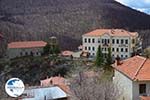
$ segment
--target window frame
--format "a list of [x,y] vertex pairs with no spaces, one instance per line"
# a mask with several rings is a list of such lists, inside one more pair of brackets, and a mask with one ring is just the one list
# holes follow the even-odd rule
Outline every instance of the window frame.
[[[146,84],[145,83],[141,83],[140,85],[139,83],[139,94],[141,95],[146,94]],[[144,89],[143,90],[143,88],[144,88]],[[141,91],[141,89],[142,89],[142,90]]]

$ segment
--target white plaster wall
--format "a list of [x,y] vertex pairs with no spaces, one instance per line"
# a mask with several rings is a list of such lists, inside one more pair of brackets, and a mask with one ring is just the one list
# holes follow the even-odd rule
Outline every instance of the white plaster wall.
[[[91,54],[92,57],[94,52],[95,57],[96,55],[97,49],[100,44],[99,42],[98,44],[98,40],[101,38],[97,36],[98,37],[94,36],[93,37],[89,36],[83,36],[82,40],[83,42],[82,41],[83,45],[84,48],[83,49],[85,52],[85,49],[86,46],[87,48],[88,49],[89,46],[91,49],[90,51],[89,50],[86,50],[87,51],[89,51],[90,55]],[[91,43],[88,43],[88,39],[91,39]],[[92,39],[95,39],[95,43],[92,43]],[[87,43],[84,42],[85,38],[87,38]],[[95,49],[93,52],[92,47],[96,48]]]
[[[118,55],[121,57],[122,54],[125,58],[126,54],[128,57],[131,57],[131,51],[130,46],[131,48],[131,42],[130,37],[112,37],[111,39],[111,43],[112,43],[112,39],[115,39],[115,44],[112,44],[111,45],[112,48],[115,48],[115,51],[111,53],[114,55],[115,55],[115,57]],[[128,52],[124,52],[126,51],[122,52],[120,51],[122,47],[123,48],[124,48],[125,51],[125,48],[128,48]],[[124,38],[124,44],[122,44],[120,43],[122,38],[123,40]],[[127,44],[125,44],[125,40],[127,39],[129,43]],[[116,40],[119,39],[119,44],[116,43]],[[119,52],[116,51],[116,49],[119,48]],[[123,45],[124,45],[124,46],[123,47]]]
[[[115,36],[116,37],[110,36],[110,35],[106,33],[107,34],[105,34],[101,36],[83,36],[82,38],[82,42],[84,47],[83,49],[85,52],[85,47],[91,47],[91,50],[86,50],[89,51],[92,56],[93,52],[96,56],[96,52],[99,45],[101,45],[101,49],[102,48],[106,47],[102,45],[102,39],[110,39],[109,47],[110,46],[112,47],[110,48],[115,48],[115,50],[116,51],[112,51],[112,55],[114,55],[116,57],[118,54],[121,58],[121,55],[123,55],[123,58],[127,58],[131,57],[131,53],[133,52],[132,37],[124,36],[120,37],[119,35],[119,37]],[[115,44],[112,44],[112,39],[115,39]],[[95,43],[92,43],[92,38],[96,39],[95,40]],[[124,44],[121,44],[121,39],[122,39],[124,40]],[[125,44],[125,42],[126,38],[128,40],[128,44]],[[125,53],[125,48],[128,48],[128,52],[126,52]],[[91,39],[91,43],[88,43],[88,39]],[[116,43],[116,40],[119,39],[119,44]],[[84,42],[85,38],[87,38],[87,43]],[[92,50],[92,47],[95,47],[95,51]],[[123,48],[124,50],[123,52],[121,52],[121,48]],[[104,53],[109,53],[106,51],[101,51]],[[119,48],[119,52],[118,53],[116,49]],[[98,43],[98,40],[100,40],[100,43]]]
[[[22,52],[22,56],[25,56],[25,54],[27,51],[29,56],[32,50],[33,53],[34,52],[35,52],[34,55],[35,56],[41,56],[42,51],[43,53],[43,48],[16,48],[18,49],[14,48],[11,48],[7,50],[8,56],[10,59],[18,57],[21,57],[20,53]],[[37,53],[38,51],[38,54],[35,54]]]
[[141,82],[136,81],[134,82],[133,83],[133,100],[142,100],[138,97],[140,96],[139,91],[139,84],[146,84],[146,94],[150,96],[150,82],[146,81],[148,82],[143,82],[145,81]]
[[115,71],[115,75],[113,81],[115,83],[119,89],[120,93],[118,93],[122,95],[121,96],[118,100],[133,100],[133,97],[132,92],[133,94],[132,89],[133,89],[132,84],[133,84],[132,80],[131,80],[127,77],[123,75],[123,74],[116,70]]

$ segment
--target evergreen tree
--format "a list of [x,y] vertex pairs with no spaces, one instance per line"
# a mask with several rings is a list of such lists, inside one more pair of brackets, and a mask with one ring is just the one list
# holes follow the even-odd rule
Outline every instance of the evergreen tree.
[[101,50],[101,46],[99,44],[99,47],[98,47],[96,56],[95,65],[99,67],[102,67],[104,63],[103,55]]
[[107,67],[107,68],[111,66],[112,62],[111,49],[111,47],[108,48],[108,53],[106,58],[106,62],[105,67]]
[[55,45],[53,49],[52,47],[52,54],[57,54],[61,52],[60,47],[59,49],[59,45],[56,45],[56,47]]
[[50,46],[47,42],[47,44],[44,48],[44,55],[45,55],[50,53]]
[[58,45],[56,45],[53,49],[54,53],[56,54],[60,53],[60,49]]

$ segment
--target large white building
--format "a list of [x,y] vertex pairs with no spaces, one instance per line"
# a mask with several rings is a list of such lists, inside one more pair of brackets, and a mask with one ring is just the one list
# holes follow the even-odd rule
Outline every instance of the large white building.
[[117,60],[115,64],[113,66],[115,69],[115,74],[113,80],[114,82],[117,86],[119,90],[119,92],[117,92],[121,94],[121,97],[117,100],[150,100],[150,60],[149,58],[145,58],[140,56],[134,56],[134,57],[121,61]]
[[46,42],[42,41],[24,41],[22,42],[12,42],[8,44],[7,50],[7,54],[10,59],[23,56],[30,56],[28,55],[35,56],[42,56],[40,55],[44,52],[43,49],[47,44]]
[[108,48],[111,47],[112,55],[112,56],[116,57],[117,55],[122,58],[126,58],[130,57],[133,52],[133,51],[136,47],[136,45],[140,42],[138,37],[139,37],[138,33],[136,32],[131,32],[121,29],[98,29],[96,30],[95,30],[91,32],[84,34],[82,37],[83,51],[87,51],[89,52],[91,57],[92,57],[96,56],[96,52],[99,45],[101,45],[102,51],[104,54],[108,53]]

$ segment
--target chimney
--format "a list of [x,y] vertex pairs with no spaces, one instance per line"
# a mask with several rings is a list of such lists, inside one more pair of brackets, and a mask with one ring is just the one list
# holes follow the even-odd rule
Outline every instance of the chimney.
[[53,85],[53,80],[50,80],[50,85]]
[[48,77],[47,75],[46,79],[50,78]]
[[117,62],[115,62],[117,66],[123,64],[121,63],[121,59],[117,54],[116,61]]

